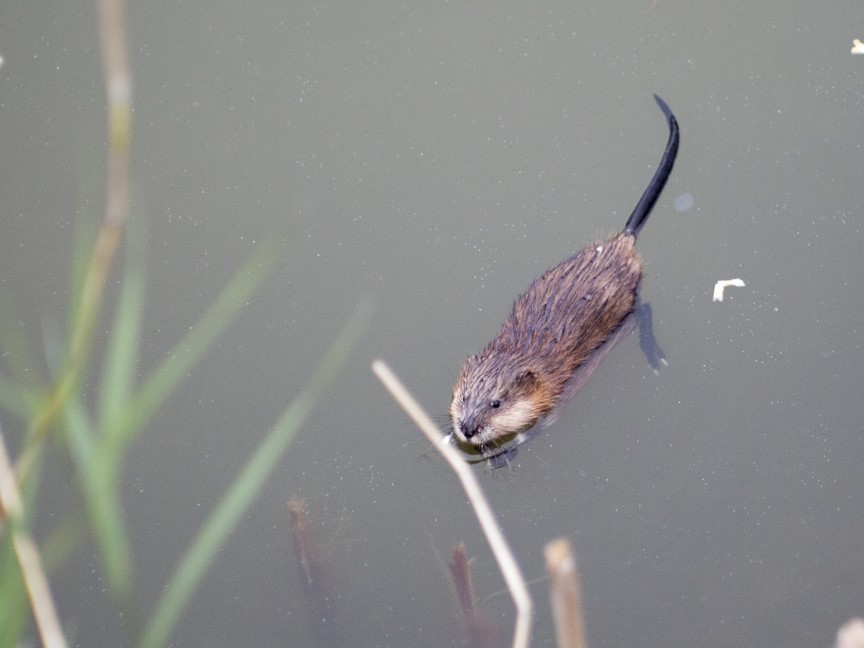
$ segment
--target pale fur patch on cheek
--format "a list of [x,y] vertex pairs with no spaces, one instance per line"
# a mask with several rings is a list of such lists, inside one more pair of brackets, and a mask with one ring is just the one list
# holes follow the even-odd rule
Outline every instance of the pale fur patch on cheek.
[[532,402],[526,398],[515,402],[500,413],[496,415],[490,423],[489,427],[494,430],[494,436],[505,436],[523,431],[533,426],[538,421],[538,415]]
[[540,416],[531,400],[523,399],[513,403],[503,411],[490,418],[478,431],[476,435],[469,439],[464,436],[459,426],[461,419],[457,407],[451,407],[452,431],[453,435],[461,441],[476,446],[485,445],[500,438],[524,431],[534,426],[537,422]]

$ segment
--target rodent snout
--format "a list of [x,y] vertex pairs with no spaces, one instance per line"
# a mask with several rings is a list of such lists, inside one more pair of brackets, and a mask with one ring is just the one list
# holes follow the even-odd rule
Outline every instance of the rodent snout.
[[459,428],[461,433],[466,439],[470,439],[478,433],[479,429],[476,427],[472,427],[464,423],[460,423]]

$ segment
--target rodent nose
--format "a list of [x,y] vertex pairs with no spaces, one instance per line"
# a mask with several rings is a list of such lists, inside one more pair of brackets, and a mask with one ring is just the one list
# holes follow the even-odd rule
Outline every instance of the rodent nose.
[[464,423],[460,425],[460,429],[465,438],[469,439],[476,435],[478,429],[475,427],[471,427]]

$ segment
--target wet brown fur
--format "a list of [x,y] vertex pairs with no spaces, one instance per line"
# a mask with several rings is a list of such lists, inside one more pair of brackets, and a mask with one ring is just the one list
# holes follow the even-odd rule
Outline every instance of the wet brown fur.
[[[677,121],[665,102],[655,95],[655,100],[668,120],[669,138],[658,168],[622,231],[606,240],[591,244],[534,280],[528,290],[517,299],[499,334],[482,352],[467,359],[455,384],[450,409],[454,436],[485,452],[546,418],[584,382],[614,342],[629,331],[622,324],[635,307],[637,287],[641,278],[642,262],[635,248],[636,235],[644,223],[671,173],[678,150],[679,136]],[[616,339],[603,346],[612,335]],[[579,370],[579,381],[573,377]]]
[[[478,354],[468,358],[455,384],[451,414],[455,421],[470,410],[488,411],[489,420],[483,415],[468,424],[478,428],[491,424],[496,426],[495,438],[478,440],[484,444],[506,435],[524,431],[549,414],[558,404],[572,375],[634,309],[642,262],[635,248],[635,236],[623,232],[607,240],[591,244],[534,280],[529,289],[517,299],[499,334]],[[507,419],[494,423],[495,417],[506,415],[506,409],[517,401],[523,403],[528,409],[521,425],[502,425]],[[490,410],[488,400],[501,399],[503,408]],[[476,404],[469,401],[477,394],[490,395]]]

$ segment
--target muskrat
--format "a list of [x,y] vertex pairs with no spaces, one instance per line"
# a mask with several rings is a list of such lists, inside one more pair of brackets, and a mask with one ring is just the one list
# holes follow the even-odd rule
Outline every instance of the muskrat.
[[533,427],[542,420],[549,421],[553,412],[583,384],[608,347],[632,329],[625,322],[634,310],[642,271],[642,261],[635,248],[636,238],[671,174],[679,145],[679,131],[676,119],[664,101],[655,95],[655,100],[669,122],[669,139],[656,172],[621,232],[604,241],[592,243],[536,279],[516,301],[499,334],[479,354],[468,357],[454,386],[450,410],[453,435],[485,456],[493,456],[496,447]]

